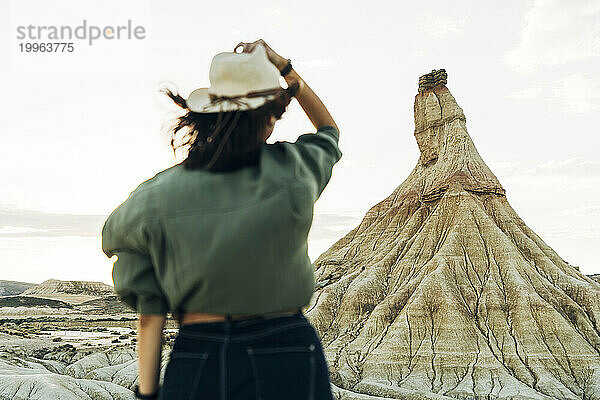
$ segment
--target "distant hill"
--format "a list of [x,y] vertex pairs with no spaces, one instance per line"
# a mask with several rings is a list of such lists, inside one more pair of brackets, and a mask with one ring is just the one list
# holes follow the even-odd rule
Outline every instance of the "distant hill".
[[110,314],[131,313],[133,309],[131,309],[116,296],[118,295],[112,294],[114,295],[104,296],[100,298],[86,301],[77,305],[77,307],[80,311],[93,314]]
[[33,296],[7,296],[5,297],[0,297],[0,307],[31,307],[44,306],[54,308],[73,308],[73,306],[69,304],[62,301],[50,299],[31,297]]
[[586,275],[590,278],[594,280],[599,283],[600,283],[600,274],[593,274],[591,275]]
[[4,280],[0,280],[0,296],[9,296],[16,295],[20,294],[29,288],[38,284],[24,282]]
[[24,295],[37,295],[60,294],[81,295],[98,296],[113,295],[113,287],[102,282],[88,281],[65,281],[54,279],[49,279],[39,284],[29,288],[22,293]]
[[21,295],[58,300],[74,305],[78,305],[87,301],[98,299],[105,296],[115,295],[113,287],[102,282],[88,281],[65,281],[54,279],[49,279],[24,291]]
[[88,314],[120,314],[134,312],[119,299],[112,286],[102,282],[92,281],[65,281],[54,279],[49,279],[39,284],[8,281],[0,281],[0,288],[6,293],[4,296],[0,295],[0,307],[33,307],[68,308],[75,312],[80,312]]

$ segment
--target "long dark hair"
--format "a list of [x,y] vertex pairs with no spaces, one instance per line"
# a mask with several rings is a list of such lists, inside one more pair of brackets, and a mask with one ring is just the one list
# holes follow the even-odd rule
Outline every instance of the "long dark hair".
[[[260,153],[260,148],[265,142],[264,137],[271,115],[278,121],[285,111],[293,96],[298,92],[299,83],[294,81],[275,98],[267,102],[259,108],[243,111],[233,111],[217,113],[199,113],[189,110],[183,97],[167,88],[160,90],[165,94],[177,105],[186,111],[184,115],[178,116],[169,131],[171,137],[170,142],[174,152],[182,147],[188,154],[182,164],[185,169],[203,169],[217,172],[234,170],[246,165],[257,164]],[[211,137],[218,127],[219,133],[215,138]]]

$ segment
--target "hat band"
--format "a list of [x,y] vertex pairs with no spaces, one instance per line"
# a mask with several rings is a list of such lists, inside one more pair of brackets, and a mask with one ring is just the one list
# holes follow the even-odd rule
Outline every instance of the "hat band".
[[242,95],[228,96],[221,96],[214,94],[209,93],[209,97],[212,102],[217,102],[225,100],[230,100],[242,98],[248,98],[265,96],[273,94],[277,94],[282,93],[284,89],[280,87],[275,88],[257,91],[252,91]]

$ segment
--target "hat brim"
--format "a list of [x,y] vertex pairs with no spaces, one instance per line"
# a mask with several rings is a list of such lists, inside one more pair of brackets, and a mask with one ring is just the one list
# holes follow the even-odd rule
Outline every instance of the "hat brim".
[[210,113],[234,111],[241,111],[255,109],[263,105],[268,101],[274,99],[277,95],[272,95],[248,98],[249,97],[242,97],[238,99],[239,103],[229,100],[220,101],[215,103],[212,102],[209,95],[208,88],[200,88],[191,92],[186,101],[188,109],[194,112],[201,113]]

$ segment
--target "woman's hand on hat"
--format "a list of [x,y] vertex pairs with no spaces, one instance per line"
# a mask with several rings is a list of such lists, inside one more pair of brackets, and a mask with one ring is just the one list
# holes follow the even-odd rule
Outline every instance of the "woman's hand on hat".
[[[306,84],[296,71],[291,70],[284,78],[288,84],[293,81],[298,82],[299,88],[295,95],[295,97],[311,122],[317,130],[322,127],[327,126],[333,126],[339,131],[335,122],[327,109],[323,103],[310,87]],[[280,71],[288,64],[288,61],[273,50],[265,43],[263,38],[250,43],[241,42],[233,48],[234,53],[240,46],[245,54],[253,51],[258,44],[264,46],[267,55],[271,63]]]
[[267,55],[270,61],[280,70],[281,70],[286,66],[288,61],[283,57],[278,54],[262,39],[259,39],[253,42],[241,42],[237,45],[235,47],[233,51],[235,52],[240,47],[242,48],[242,52],[249,53],[253,51],[256,46],[260,44],[263,45],[266,50]]

